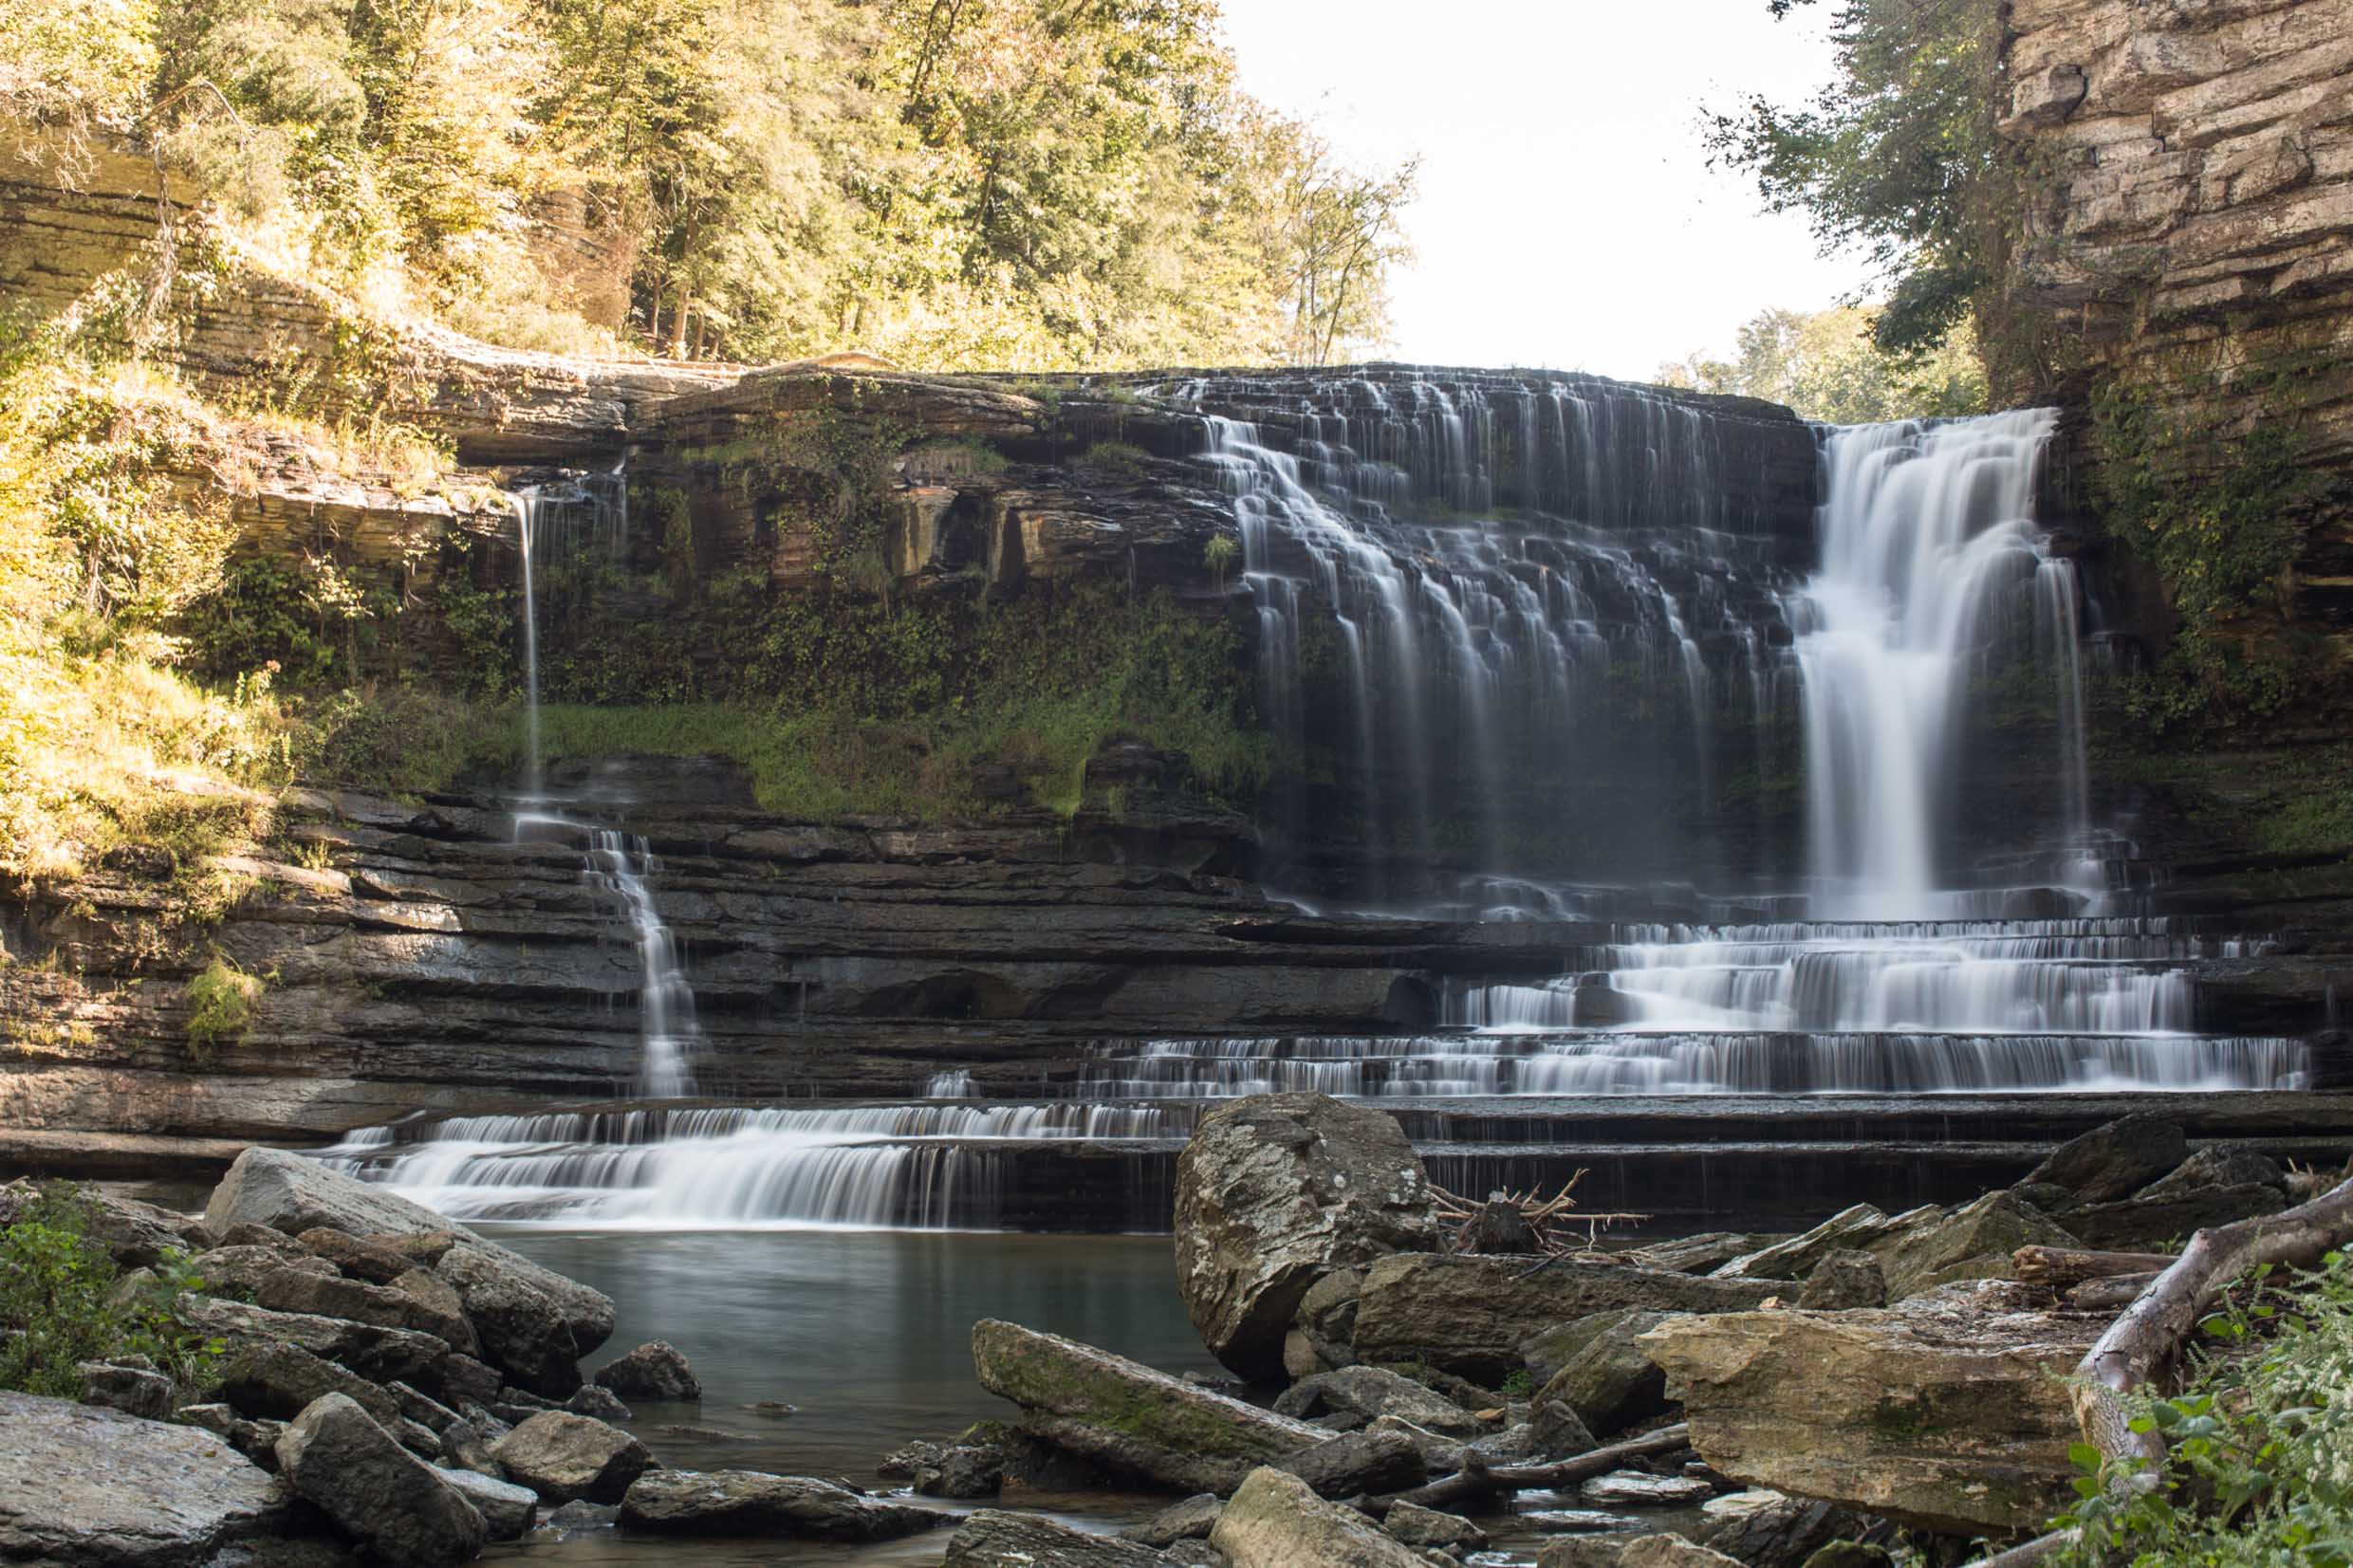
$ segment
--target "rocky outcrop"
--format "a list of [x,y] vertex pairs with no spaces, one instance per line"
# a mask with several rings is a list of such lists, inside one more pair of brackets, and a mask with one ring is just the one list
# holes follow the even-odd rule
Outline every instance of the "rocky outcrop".
[[2036,1527],[2064,1507],[2074,1472],[2067,1449],[2081,1437],[2064,1381],[2105,1323],[2103,1319],[2027,1310],[2025,1287],[2005,1282],[1949,1285],[1891,1308],[1831,1313],[1783,1310],[1673,1318],[1639,1341],[1668,1374],[1670,1394],[1683,1403],[1694,1445],[1712,1467],[1737,1481],[1902,1521],[1936,1532],[1970,1536]]
[[1268,1380],[1283,1373],[1283,1340],[1304,1295],[1325,1275],[1398,1252],[1430,1251],[1438,1242],[1434,1197],[1418,1156],[1391,1116],[1317,1094],[1251,1097],[1221,1108],[1203,1120],[1178,1160],[1176,1224],[1178,1285],[1190,1318],[1213,1354],[1242,1375]]
[[1021,1429],[1108,1469],[1184,1492],[1230,1492],[1253,1467],[1283,1460],[1327,1442],[1332,1433],[1172,1377],[1087,1345],[986,1319],[973,1329],[973,1364],[983,1388],[1021,1407]]
[[285,1524],[292,1491],[211,1432],[193,1426],[168,1425],[68,1402],[0,1391],[0,1559],[102,1568],[176,1568],[209,1560],[218,1551],[275,1534]]
[[1594,1319],[1597,1330],[1608,1312],[1634,1309],[1677,1312],[1738,1312],[1759,1306],[1777,1287],[1763,1282],[1706,1279],[1575,1257],[1565,1258],[1538,1271],[1523,1257],[1400,1255],[1378,1261],[1368,1268],[1354,1324],[1353,1349],[1358,1359],[1375,1364],[1418,1362],[1492,1385],[1524,1367],[1522,1348],[1533,1325]]

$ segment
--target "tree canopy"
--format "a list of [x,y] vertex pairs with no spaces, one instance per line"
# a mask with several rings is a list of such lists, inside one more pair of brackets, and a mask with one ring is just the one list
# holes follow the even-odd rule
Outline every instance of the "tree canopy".
[[1966,415],[1986,411],[1987,382],[1971,326],[1965,322],[1932,351],[1894,355],[1880,347],[1873,331],[1878,306],[1841,306],[1808,314],[1782,308],[1765,309],[1739,328],[1734,357],[1728,360],[1696,354],[1660,367],[1657,378],[1663,384],[1706,392],[1745,395],[1785,404],[1809,418],[1834,424],[1853,424],[1918,417]]

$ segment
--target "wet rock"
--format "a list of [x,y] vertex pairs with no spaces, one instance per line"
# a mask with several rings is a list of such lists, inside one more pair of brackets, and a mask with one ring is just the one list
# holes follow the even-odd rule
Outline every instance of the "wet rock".
[[1529,1424],[1533,1450],[1549,1458],[1566,1458],[1591,1451],[1600,1442],[1573,1408],[1559,1399],[1540,1397],[1534,1404]]
[[1590,1437],[1606,1438],[1666,1409],[1665,1374],[1654,1364],[1639,1337],[1667,1320],[1669,1315],[1646,1310],[1596,1315],[1572,1326],[1572,1336],[1582,1343],[1536,1395],[1537,1408],[1557,1401],[1569,1407]]
[[623,1398],[661,1402],[700,1401],[702,1389],[685,1356],[663,1340],[644,1343],[597,1371],[594,1382]]
[[486,1538],[483,1516],[441,1473],[415,1459],[357,1403],[341,1394],[327,1394],[291,1421],[275,1445],[281,1470],[300,1494],[376,1559],[401,1564],[441,1564],[467,1561],[479,1553]]
[[1364,1278],[1362,1268],[1336,1269],[1312,1284],[1302,1298],[1285,1340],[1284,1360],[1287,1373],[1296,1379],[1354,1364],[1353,1325]]
[[484,1356],[531,1392],[560,1400],[582,1386],[578,1364],[581,1352],[563,1305],[531,1279],[508,1268],[489,1253],[472,1247],[454,1247],[435,1267],[438,1276],[456,1290],[480,1341]]
[[418,1424],[438,1435],[462,1423],[462,1417],[454,1411],[409,1385],[396,1381],[386,1385],[386,1391],[394,1397],[403,1417]]
[[2062,1218],[2084,1246],[2106,1250],[2174,1250],[2198,1230],[2281,1211],[2288,1203],[2281,1189],[2266,1185],[2251,1184],[2233,1187],[2182,1190],[2158,1199],[2139,1197],[2070,1209]]
[[1269,1380],[1282,1374],[1285,1336],[1308,1288],[1326,1274],[1396,1252],[1428,1250],[1437,1244],[1434,1198],[1420,1160],[1391,1116],[1309,1093],[1241,1098],[1205,1116],[1178,1159],[1176,1222],[1178,1282],[1190,1318],[1214,1356],[1244,1376]]
[[[440,1431],[444,1458],[453,1466],[484,1474],[503,1475],[503,1468],[490,1453],[490,1445],[495,1436],[472,1420],[462,1420]],[[503,1430],[495,1435],[504,1435]]]
[[631,1420],[632,1412],[627,1405],[608,1388],[591,1382],[573,1392],[563,1407],[569,1411],[611,1423]]
[[461,1409],[468,1402],[486,1405],[496,1397],[504,1380],[497,1370],[468,1356],[451,1355],[439,1366],[436,1392],[444,1400]]
[[401,1419],[397,1401],[381,1388],[293,1344],[250,1343],[232,1355],[222,1366],[218,1387],[221,1397],[246,1416],[289,1420],[328,1394],[341,1394],[358,1404],[379,1427],[390,1428]]
[[1320,1495],[1330,1499],[1395,1492],[1416,1487],[1428,1479],[1428,1467],[1417,1446],[1399,1433],[1364,1431],[1344,1434],[1276,1462],[1275,1467],[1306,1482]]
[[618,1522],[621,1511],[619,1504],[598,1504],[580,1499],[560,1505],[544,1517],[543,1527],[568,1534],[614,1527]]
[[1165,1568],[1231,1568],[1227,1559],[1205,1540],[1187,1540],[1161,1550],[1160,1559]]
[[233,1356],[240,1348],[288,1345],[339,1365],[372,1382],[402,1381],[449,1394],[461,1358],[450,1353],[447,1343],[435,1336],[307,1314],[284,1313],[213,1297],[182,1296],[178,1311],[189,1326],[228,1342]]
[[1175,1503],[1144,1522],[1122,1531],[1122,1538],[1155,1548],[1164,1548],[1183,1540],[1207,1538],[1223,1509],[1222,1502],[1214,1494],[1199,1493]]
[[1021,1429],[1097,1465],[1187,1492],[1230,1490],[1255,1466],[1285,1458],[1328,1440],[1328,1433],[1069,1339],[1036,1333],[1004,1321],[985,1319],[972,1331],[975,1370],[984,1388],[1022,1407]]
[[1567,1258],[1532,1274],[1527,1260],[1420,1255],[1389,1257],[1369,1265],[1354,1326],[1354,1353],[1363,1362],[1425,1362],[1446,1372],[1494,1384],[1524,1366],[1521,1350],[1532,1324],[1568,1322],[1622,1309],[1730,1313],[1756,1307],[1781,1288],[1769,1282],[1705,1278]]
[[79,1363],[76,1370],[81,1378],[81,1403],[102,1407],[151,1420],[163,1420],[171,1417],[174,1388],[171,1378],[155,1370],[146,1357],[127,1358],[144,1365],[95,1361]]
[[1306,1421],[1330,1414],[1346,1415],[1362,1427],[1383,1415],[1393,1415],[1431,1431],[1466,1437],[1483,1434],[1490,1428],[1478,1416],[1408,1377],[1383,1368],[1355,1365],[1300,1380],[1279,1396],[1272,1407],[1279,1413]]
[[540,1502],[530,1489],[468,1468],[437,1470],[442,1480],[467,1499],[483,1521],[490,1541],[519,1540],[532,1528]]
[[917,1467],[911,1479],[917,1494],[957,1500],[973,1500],[996,1496],[1002,1489],[1005,1477],[1005,1455],[999,1447],[961,1444],[940,1448],[936,1457]]
[[2108,1123],[2060,1146],[2025,1178],[2031,1183],[2047,1183],[2068,1189],[2081,1203],[2095,1204],[2124,1198],[2180,1166],[2190,1153],[2181,1125],[2157,1114],[2140,1114]]
[[2186,1197],[2213,1189],[2266,1185],[2286,1191],[2287,1171],[2271,1158],[2251,1150],[2222,1145],[2211,1145],[2192,1153],[2177,1169],[2134,1194],[2140,1201],[2159,1201]]
[[1377,1419],[1365,1429],[1369,1432],[1395,1432],[1409,1441],[1422,1456],[1427,1469],[1431,1474],[1449,1474],[1460,1468],[1467,1445],[1461,1441],[1417,1427],[1397,1417],[1385,1415]]
[[625,1492],[619,1522],[626,1530],[676,1535],[785,1537],[845,1542],[866,1542],[892,1540],[955,1523],[960,1516],[909,1504],[875,1500],[827,1481],[743,1471],[700,1472],[656,1470],[640,1476]]
[[490,1446],[491,1456],[507,1470],[508,1476],[553,1503],[580,1500],[609,1503],[620,1503],[635,1482],[657,1466],[650,1452],[635,1438],[602,1422],[563,1411],[542,1411],[528,1418]]
[[1236,1568],[1299,1568],[1307,1563],[1333,1568],[1429,1568],[1421,1554],[1385,1535],[1362,1514],[1321,1499],[1300,1479],[1270,1467],[1251,1470],[1224,1508],[1208,1540]]
[[1620,1471],[1595,1478],[1584,1484],[1579,1494],[1584,1501],[1600,1505],[1678,1506],[1698,1503],[1714,1495],[1714,1487],[1705,1481],[1687,1477],[1659,1476],[1639,1471]]
[[1709,1522],[1696,1533],[1698,1541],[1752,1568],[1800,1568],[1816,1553],[1836,1540],[1861,1533],[1867,1522],[1852,1512],[1828,1503],[1767,1492],[1750,1492],[1720,1498],[1702,1506]]
[[1486,1533],[1467,1519],[1405,1502],[1394,1503],[1380,1523],[1385,1533],[1407,1545],[1423,1548],[1479,1550],[1489,1543]]
[[402,1248],[414,1260],[437,1268],[454,1252],[479,1254],[488,1268],[522,1281],[557,1303],[581,1355],[601,1346],[612,1332],[613,1305],[607,1297],[510,1251],[454,1227],[444,1216],[302,1156],[257,1147],[242,1153],[213,1191],[205,1212],[205,1226],[217,1236],[241,1224],[263,1225],[294,1236],[320,1227]]
[[1844,1250],[1829,1253],[1812,1271],[1796,1301],[1803,1310],[1839,1311],[1881,1306],[1886,1303],[1887,1285],[1879,1258],[1867,1251]]
[[1944,1534],[1973,1535],[2038,1526],[2071,1497],[2068,1447],[2080,1437],[2064,1381],[2105,1323],[2101,1319],[2028,1311],[2025,1288],[2002,1282],[1951,1285],[1888,1308],[1834,1313],[1782,1311],[1677,1318],[1649,1332],[1641,1341],[1669,1375],[1670,1392],[1682,1399],[1697,1450],[1712,1467],[1742,1484],[1805,1495]]
[[292,1493],[203,1427],[145,1421],[115,1411],[0,1390],[0,1562],[152,1565],[162,1568],[201,1561],[219,1549],[275,1533],[284,1525]]
[[[1673,1534],[1656,1533],[1637,1536],[1619,1544],[1616,1561],[1620,1568],[1741,1568],[1738,1560]],[[1549,1568],[1544,1559],[1539,1559],[1539,1568]]]
[[[1622,1532],[1569,1536],[1547,1541],[1537,1554],[1537,1568],[1617,1568],[1625,1542],[1636,1538],[1635,1534]],[[1640,1527],[1637,1522],[1627,1521],[1638,1532]]]
[[1167,1568],[1167,1559],[1153,1549],[1120,1538],[1088,1534],[1034,1515],[983,1509],[963,1522],[948,1543],[941,1568]]

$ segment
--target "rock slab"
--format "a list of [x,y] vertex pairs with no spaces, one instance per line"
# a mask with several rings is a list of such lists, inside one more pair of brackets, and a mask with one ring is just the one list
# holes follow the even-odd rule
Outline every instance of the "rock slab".
[[122,1412],[10,1392],[0,1392],[0,1560],[79,1565],[175,1565],[203,1561],[220,1548],[272,1533],[284,1522],[291,1490],[205,1429],[146,1421]]

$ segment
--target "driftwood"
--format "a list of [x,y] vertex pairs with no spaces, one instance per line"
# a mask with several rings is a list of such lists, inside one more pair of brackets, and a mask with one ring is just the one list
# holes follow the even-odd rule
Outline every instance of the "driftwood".
[[1649,1434],[1602,1448],[1568,1459],[1535,1466],[1493,1466],[1473,1450],[1466,1450],[1464,1467],[1454,1474],[1393,1496],[1369,1500],[1366,1510],[1380,1517],[1399,1502],[1445,1510],[1498,1495],[1527,1489],[1556,1489],[1612,1472],[1633,1460],[1675,1451],[1691,1446],[1689,1424],[1678,1423]]
[[[2197,1232],[2183,1252],[2149,1283],[2093,1346],[2077,1369],[2072,1399],[2084,1438],[2107,1460],[2140,1460],[2139,1485],[2154,1485],[2167,1450],[2158,1430],[2132,1431],[2128,1400],[2171,1372],[2205,1313],[2233,1282],[2261,1265],[2307,1267],[2353,1240],[2353,1178],[2294,1208]],[[2074,1533],[2062,1531],[2035,1539],[1974,1564],[1974,1568],[2030,1568],[2067,1542]]]
[[1569,1227],[1583,1226],[1585,1245],[1590,1248],[1601,1231],[1616,1224],[1640,1222],[1649,1216],[1625,1213],[1579,1213],[1571,1192],[1588,1172],[1580,1168],[1553,1197],[1546,1198],[1537,1188],[1522,1192],[1496,1190],[1483,1203],[1433,1185],[1437,1217],[1457,1227],[1449,1249],[1455,1252],[1541,1252],[1550,1261],[1570,1251]]
[[2012,1255],[2013,1276],[2022,1282],[2062,1292],[2091,1280],[2135,1275],[2152,1275],[2162,1271],[2177,1261],[2174,1254],[2100,1251],[2032,1245],[2018,1248]]
[[2072,1310],[2090,1312],[2118,1312],[2133,1303],[2158,1278],[2157,1271],[2088,1280],[2066,1291],[2066,1303]]

